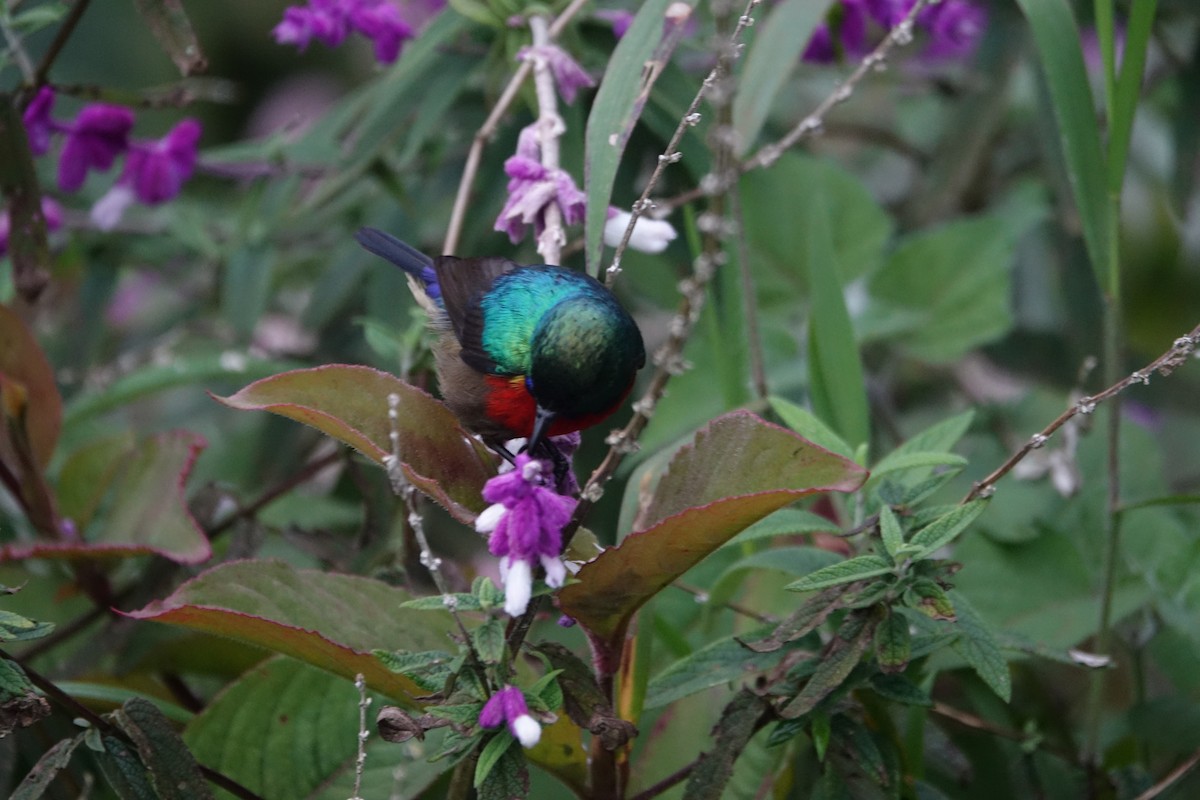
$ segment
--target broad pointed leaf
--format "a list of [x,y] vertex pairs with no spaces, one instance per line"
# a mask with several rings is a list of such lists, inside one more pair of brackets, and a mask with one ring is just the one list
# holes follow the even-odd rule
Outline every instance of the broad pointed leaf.
[[424,693],[412,680],[388,670],[372,653],[373,649],[420,651],[440,649],[447,644],[445,621],[432,614],[400,608],[410,596],[402,590],[369,578],[298,569],[277,561],[243,561],[223,564],[186,583],[166,599],[129,614],[133,618],[152,620],[225,636],[291,656],[350,679],[361,672],[372,688],[402,701]]
[[794,591],[810,591],[857,581],[886,574],[893,571],[894,567],[887,559],[876,555],[862,555],[817,570],[784,588]]
[[399,397],[395,424],[399,437],[399,450],[406,476],[424,492],[447,508],[458,520],[470,523],[485,505],[480,494],[484,483],[495,472],[490,462],[459,425],[452,412],[429,394],[387,373],[363,366],[331,365],[309,369],[292,371],[254,382],[228,398],[215,398],[229,407],[245,410],[266,410],[310,425],[345,443],[381,464],[390,453],[389,395]]
[[[352,796],[358,725],[358,694],[352,682],[292,659],[275,657],[253,668],[215,698],[184,730],[184,740],[200,762],[230,777],[268,800],[300,798],[344,798]],[[445,761],[429,764],[425,759],[436,751],[437,732],[430,735],[435,741],[412,741],[401,747],[373,735],[367,741],[367,756],[360,797],[388,798],[395,787],[393,770],[404,769],[402,797],[413,798],[450,765]],[[372,711],[378,708],[381,698],[374,696]],[[294,753],[305,753],[303,758],[284,757]]]
[[[13,543],[0,547],[0,561],[28,558],[65,558],[157,554],[179,563],[198,564],[211,557],[211,543],[188,510],[185,484],[197,456],[206,445],[204,438],[188,431],[175,431],[147,438],[136,448],[121,454],[118,443],[112,443],[119,463],[104,464],[98,459],[75,479],[91,481],[100,494],[110,487],[101,484],[108,480],[112,486],[112,508],[99,530],[83,530],[81,538],[67,541],[44,541]],[[85,511],[89,519],[98,497],[80,496],[72,489],[69,507]]]
[[195,758],[184,743],[172,724],[154,704],[143,698],[133,698],[112,714],[115,722],[136,746],[139,755],[149,774],[160,800],[211,800],[214,796],[200,770]]
[[642,517],[646,528],[628,535],[618,546],[605,551],[578,572],[578,582],[563,589],[558,598],[562,609],[594,633],[608,639],[620,633],[634,612],[647,600],[747,526],[803,496],[826,491],[854,491],[866,479],[866,471],[851,462],[818,447],[784,428],[772,425],[745,411],[736,411],[719,418],[697,434],[695,442],[678,451]]

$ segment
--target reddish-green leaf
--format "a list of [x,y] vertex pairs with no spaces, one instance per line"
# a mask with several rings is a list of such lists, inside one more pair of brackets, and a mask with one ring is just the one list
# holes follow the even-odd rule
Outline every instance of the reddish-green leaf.
[[399,450],[405,474],[416,486],[445,507],[456,518],[469,524],[485,505],[480,494],[484,483],[494,472],[493,462],[459,425],[453,413],[435,398],[387,373],[363,366],[331,365],[311,369],[291,371],[254,382],[228,398],[215,398],[226,405],[243,410],[266,410],[309,425],[345,443],[381,464],[390,453],[389,395],[398,397],[396,428],[399,435]]
[[647,600],[746,527],[798,498],[821,491],[853,491],[865,480],[867,472],[850,461],[818,447],[786,429],[765,422],[749,412],[737,411],[720,417],[698,433],[694,443],[678,451],[642,518],[646,529],[630,534],[619,546],[606,550],[579,571],[578,582],[563,589],[558,598],[562,610],[605,639],[616,639],[634,612]]
[[[62,417],[62,404],[51,367],[34,337],[20,317],[8,307],[0,305],[0,375],[7,381],[19,385],[24,393],[23,414],[30,447],[36,463],[43,469],[53,453],[60,432]],[[12,445],[6,427],[0,429],[0,456],[11,462]]]
[[424,693],[411,680],[388,669],[372,654],[373,649],[420,651],[442,648],[447,644],[445,621],[440,616],[400,608],[409,595],[402,590],[373,579],[299,569],[274,561],[242,561],[221,565],[184,584],[172,596],[129,614],[133,617],[162,622],[229,637],[293,657],[351,679],[361,672],[371,687],[402,701]]
[[[122,463],[97,466],[104,460],[97,457],[94,469],[85,469],[86,479],[97,481],[96,489],[102,494],[109,486],[99,484],[103,479],[115,483],[111,512],[97,531],[85,530],[80,539],[14,543],[0,547],[0,561],[28,558],[63,558],[157,554],[179,563],[199,564],[211,557],[211,547],[207,537],[188,511],[185,484],[196,457],[207,444],[201,436],[185,431],[175,431],[147,438],[132,452],[120,453],[120,443],[111,443]],[[69,507],[89,514],[100,497],[88,497],[85,490],[82,497],[71,491]]]

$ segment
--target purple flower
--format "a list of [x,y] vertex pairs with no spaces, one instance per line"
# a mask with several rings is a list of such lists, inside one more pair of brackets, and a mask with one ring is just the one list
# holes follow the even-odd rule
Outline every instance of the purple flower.
[[866,10],[870,17],[883,27],[890,29],[899,23],[907,14],[914,4],[915,0],[864,0]]
[[135,144],[130,150],[121,180],[131,185],[138,199],[146,205],[160,204],[177,196],[183,184],[192,174],[197,156],[197,147],[202,128],[197,121],[189,118],[182,121],[159,141]]
[[349,22],[353,28],[374,42],[376,59],[382,63],[392,63],[397,59],[403,42],[414,37],[414,28],[402,18],[398,8],[386,0],[375,2],[360,2],[349,10]]
[[633,21],[634,15],[631,11],[620,9],[603,9],[595,11],[594,15],[596,18],[610,23],[614,36],[618,39],[622,38],[628,30]]
[[500,568],[506,592],[505,612],[516,617],[526,610],[532,592],[532,570],[538,562],[546,570],[546,584],[558,588],[565,581],[566,569],[561,559],[562,543],[561,532],[570,519],[576,504],[576,500],[561,495],[544,485],[553,470],[549,464],[522,453],[516,457],[514,469],[490,479],[484,487],[483,498],[492,504],[479,515],[475,523],[477,532],[490,534],[488,551],[501,559]]
[[565,101],[569,104],[573,103],[579,89],[595,86],[595,82],[569,54],[561,48],[552,44],[550,45],[523,47],[518,52],[516,57],[518,61],[541,58],[547,62],[559,91]]
[[479,725],[484,728],[495,728],[506,723],[511,734],[526,748],[530,748],[537,744],[540,738],[541,726],[530,714],[523,694],[519,688],[510,685],[493,694],[484,706],[479,715]]
[[39,157],[49,151],[51,134],[59,130],[59,126],[50,116],[55,100],[55,91],[47,86],[43,86],[26,109],[23,116],[23,120],[32,154]]
[[[44,196],[41,200],[41,208],[47,231],[54,231],[60,228],[63,222],[63,213],[59,204],[52,199]],[[6,209],[0,212],[0,258],[6,254],[11,228],[10,214]]]
[[332,48],[342,43],[352,29],[375,42],[375,58],[382,63],[393,63],[398,56],[403,42],[414,37],[414,27],[402,17],[400,9],[390,0],[309,0],[308,6],[293,6],[286,9],[283,20],[271,31],[277,43],[294,45],[303,51],[314,38]]
[[545,226],[544,211],[550,203],[555,202],[560,206],[565,224],[577,224],[583,221],[586,205],[586,195],[578,189],[570,175],[562,169],[547,170],[539,161],[540,148],[537,143],[537,125],[533,124],[525,128],[520,135],[516,154],[505,161],[504,169],[510,179],[507,186],[509,196],[494,225],[494,230],[508,233],[511,242],[515,244],[523,238],[527,226],[532,225],[536,236],[540,236]]
[[[864,4],[865,0],[842,0],[842,2],[833,6],[827,16],[826,21],[817,26],[802,57],[806,61],[817,63],[832,63],[841,55],[855,57],[863,55],[867,52],[866,42],[867,12]],[[835,29],[837,36],[835,40],[834,33]]]
[[60,157],[58,179],[59,187],[65,191],[75,191],[81,188],[89,170],[107,171],[118,157],[129,148],[129,133],[134,123],[134,115],[128,108],[105,104],[95,104],[84,107],[69,130],[67,140]]
[[985,9],[966,0],[944,0],[936,5],[926,6],[918,15],[918,23],[929,31],[929,40],[921,56],[929,61],[942,61],[966,58],[976,50],[986,28],[987,14]]

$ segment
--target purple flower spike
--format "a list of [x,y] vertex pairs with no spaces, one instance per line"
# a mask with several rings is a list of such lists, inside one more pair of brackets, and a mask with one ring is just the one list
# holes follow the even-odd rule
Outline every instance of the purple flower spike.
[[286,9],[283,20],[272,30],[272,34],[278,44],[292,44],[303,52],[313,38],[330,47],[336,47],[344,40],[348,33],[347,21],[336,0],[313,0],[308,7],[293,6]]
[[488,551],[501,559],[501,576],[505,586],[505,611],[513,617],[524,613],[531,596],[533,567],[538,563],[546,570],[546,583],[554,588],[563,585],[567,571],[561,559],[562,543],[561,532],[570,519],[576,504],[574,499],[560,495],[543,484],[553,471],[549,463],[534,459],[523,453],[516,457],[514,470],[489,479],[483,490],[483,498],[493,504],[478,516],[475,525],[477,532],[490,534]]
[[918,22],[929,31],[929,42],[921,56],[929,61],[942,61],[966,58],[974,53],[986,29],[987,14],[985,9],[966,0],[944,0],[936,5],[928,6],[919,13]]
[[57,124],[50,116],[55,100],[55,91],[47,86],[43,86],[24,112],[23,119],[31,151],[36,157],[47,153],[50,146],[51,134],[59,129]]
[[518,62],[538,57],[545,59],[560,93],[565,101],[569,104],[573,103],[579,89],[595,86],[595,82],[567,52],[555,45],[521,47],[516,56]]
[[89,170],[105,171],[111,167],[117,157],[129,148],[129,134],[134,122],[134,115],[128,108],[104,104],[96,104],[83,108],[71,129],[60,158],[58,180],[60,188],[65,191],[75,191],[81,188]]
[[583,220],[586,207],[586,195],[578,189],[570,175],[562,169],[548,170],[538,160],[539,148],[537,144],[536,125],[530,125],[521,132],[516,155],[506,160],[504,167],[510,178],[507,187],[509,196],[494,225],[494,230],[507,233],[512,243],[517,244],[523,237],[527,226],[533,225],[535,235],[540,236],[545,226],[544,211],[552,201],[560,206],[565,224],[577,224]]
[[155,205],[171,199],[178,195],[183,183],[191,176],[196,162],[198,142],[201,134],[201,125],[193,119],[185,119],[160,140],[143,145],[134,145],[127,159],[122,180],[131,185],[139,201],[148,205]]
[[479,725],[484,728],[494,728],[506,723],[511,734],[527,749],[537,744],[540,738],[541,726],[530,714],[523,694],[519,688],[512,686],[507,686],[491,696],[480,712]]

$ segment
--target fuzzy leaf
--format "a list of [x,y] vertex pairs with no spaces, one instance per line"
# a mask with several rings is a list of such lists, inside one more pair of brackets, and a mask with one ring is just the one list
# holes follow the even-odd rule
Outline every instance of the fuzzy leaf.
[[275,561],[240,561],[218,566],[185,583],[165,600],[156,601],[128,616],[156,621],[222,635],[294,657],[352,680],[361,672],[371,687],[401,701],[424,693],[414,682],[387,669],[371,652],[375,649],[418,651],[432,650],[445,644],[446,621],[432,615],[399,608],[408,597],[404,591],[373,579],[299,569]]
[[968,527],[985,509],[988,503],[988,499],[980,499],[959,507],[940,517],[912,535],[909,543],[911,547],[919,548],[916,558],[923,558],[948,544]]
[[649,681],[646,692],[645,708],[653,708],[667,705],[677,700],[710,687],[752,677],[777,666],[789,651],[783,648],[769,653],[754,652],[737,639],[764,636],[770,629],[764,628],[738,637],[730,636],[713,642],[668,666]]
[[862,555],[820,569],[786,586],[790,591],[810,591],[852,582],[889,573],[893,571],[893,566],[885,558],[874,555]]
[[864,470],[851,462],[819,448],[787,430],[764,422],[748,412],[733,412],[719,418],[697,434],[694,443],[679,450],[660,482],[644,516],[646,529],[632,533],[617,546],[606,550],[577,573],[578,582],[565,587],[559,594],[560,608],[594,633],[608,639],[623,630],[631,615],[647,600],[753,522],[805,495],[825,491],[854,491],[867,476]]
[[54,778],[67,767],[75,750],[83,740],[85,734],[79,734],[72,738],[61,740],[45,751],[22,782],[15,788],[9,800],[36,800],[42,797]]
[[996,694],[1007,703],[1011,698],[1011,679],[1008,664],[1001,652],[999,644],[991,628],[960,593],[954,592],[952,598],[957,614],[956,624],[962,636],[951,646],[975,671]]
[[[124,454],[119,465],[91,472],[91,480],[100,481],[107,477],[113,483],[111,511],[98,532],[87,531],[83,540],[22,542],[0,546],[0,561],[30,558],[70,558],[104,556],[129,556],[153,553],[183,564],[199,564],[211,557],[211,546],[205,533],[189,512],[185,484],[196,458],[207,445],[201,436],[185,431],[174,431],[147,438],[136,449]],[[73,506],[85,508],[97,500],[93,499],[72,499]],[[73,479],[84,479],[77,474]]]
[[388,396],[394,394],[400,398],[396,426],[400,438],[399,449],[406,476],[420,489],[445,507],[459,520],[469,524],[485,505],[480,494],[484,483],[495,472],[490,459],[474,446],[449,409],[425,392],[389,374],[363,366],[332,365],[278,374],[251,384],[228,398],[215,398],[234,409],[269,411],[317,428],[381,464],[391,450]]
[[849,616],[821,658],[812,676],[797,695],[778,712],[785,719],[795,719],[811,711],[825,698],[840,687],[857,665],[870,646],[873,638],[874,624],[870,622],[861,626],[848,641],[842,637],[843,632],[851,623],[854,618]]
[[886,673],[895,673],[904,670],[911,657],[911,637],[908,621],[900,613],[890,613],[876,628],[874,645],[876,658],[881,670]]
[[749,690],[741,690],[726,707],[715,728],[715,745],[707,756],[701,759],[689,778],[685,795],[690,800],[719,800],[732,774],[734,763],[756,731],[760,719],[768,713],[769,707],[766,700]]
[[139,755],[161,800],[211,800],[213,795],[195,759],[170,722],[153,704],[143,698],[133,698],[112,714],[115,722],[135,744]]

